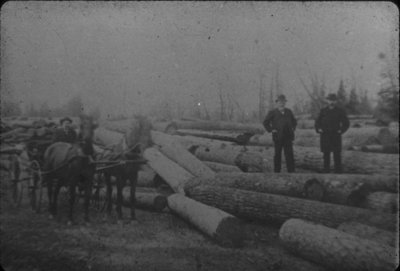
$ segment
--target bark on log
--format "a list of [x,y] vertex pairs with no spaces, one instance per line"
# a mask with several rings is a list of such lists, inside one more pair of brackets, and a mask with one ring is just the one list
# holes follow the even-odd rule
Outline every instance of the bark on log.
[[166,156],[178,164],[192,174],[198,177],[211,178],[215,176],[215,172],[211,170],[208,166],[203,163],[196,157],[188,151],[181,145],[171,136],[157,131],[152,131],[151,134],[152,140],[155,144],[159,146],[159,150]]
[[214,179],[199,179],[190,183],[191,187],[200,183],[206,185],[213,185],[240,189],[268,193],[285,195],[295,197],[305,198],[339,204],[362,207],[367,196],[370,192],[384,189],[390,191],[395,191],[397,188],[398,177],[382,176],[359,175],[353,174],[346,175],[330,174],[321,174],[303,173],[299,174],[275,173],[221,173],[217,174]]
[[316,178],[296,178],[296,176],[292,174],[274,174],[252,173],[219,173],[213,178],[195,178],[189,182],[185,189],[199,185],[207,185],[225,187],[245,190],[259,192],[288,196],[302,198],[306,198],[314,200],[322,200],[325,194],[324,187]]
[[228,165],[220,163],[205,161],[202,162],[209,167],[212,170],[216,172],[243,172],[236,166]]
[[188,180],[192,179],[194,176],[189,172],[174,162],[169,159],[159,151],[154,148],[149,148],[144,151],[143,157],[148,161],[148,165],[164,179],[176,193],[180,193],[184,194],[184,186]]
[[392,154],[398,154],[399,152],[399,145],[397,144],[395,145],[366,145],[361,147],[361,150],[364,152],[383,153]]
[[202,120],[195,121],[191,121],[175,120],[175,124],[176,123],[179,129],[189,129],[208,130],[222,130],[239,131],[243,131],[251,133],[259,134],[260,133],[264,133],[265,129],[261,124],[244,124],[235,122],[213,121],[200,121]]
[[189,149],[197,157],[201,160],[204,161],[216,162],[230,165],[234,165],[238,167],[243,171],[248,172],[271,172],[271,164],[260,154],[255,152],[243,151],[245,150],[239,151],[235,148],[225,147],[211,147],[195,146]]
[[175,122],[153,122],[153,130],[173,135],[177,133],[178,128]]
[[279,236],[285,247],[294,253],[308,260],[321,264],[334,270],[383,270],[392,271],[397,267],[398,261],[395,249],[389,246],[372,241],[364,239],[321,225],[298,219],[288,219],[282,226],[279,232]]
[[380,228],[394,231],[396,228],[396,216],[391,214],[383,214],[360,208],[314,201],[264,193],[253,192],[236,189],[202,185],[187,189],[188,196],[205,204],[210,205],[242,218],[253,219],[263,221],[269,223],[281,223],[290,218],[298,218],[305,219],[320,223],[332,227],[336,227],[344,222],[351,221],[357,221]]
[[144,170],[140,170],[138,173],[138,177],[137,184],[138,187],[156,187],[155,179],[156,173],[153,171]]
[[399,136],[398,138],[399,131],[398,127],[384,127],[380,129],[377,135],[377,138],[381,144],[385,146],[398,145],[399,141]]
[[398,236],[395,232],[387,231],[370,226],[361,223],[353,222],[345,222],[340,225],[337,229],[344,232],[357,236],[361,238],[370,240],[387,245],[394,247],[398,244]]
[[[363,153],[355,151],[343,151],[342,156],[343,172],[346,173],[369,174],[392,175],[398,175],[399,171],[399,159],[398,155],[388,154],[367,153]],[[323,159],[322,154],[318,148],[304,147],[295,147],[294,152],[296,164],[296,167],[318,171],[321,171],[323,167]],[[265,158],[272,161],[274,153],[272,149],[265,150]]]
[[377,211],[381,212],[392,213],[397,213],[399,209],[398,205],[399,195],[398,193],[391,193],[379,191],[378,192],[374,192],[369,194],[365,199],[363,203],[363,207]]
[[193,130],[181,129],[176,132],[177,135],[184,136],[188,136],[186,135],[197,137],[211,139],[223,141],[232,142],[236,143],[237,141],[236,137],[240,134],[239,133],[233,134],[231,133],[230,135],[225,133],[226,134],[219,132],[218,133],[209,131]]
[[245,236],[242,222],[235,217],[225,212],[198,202],[188,198],[179,194],[173,194],[167,198],[169,208],[180,216],[194,225],[200,230],[215,240],[222,246],[229,247],[243,247]]

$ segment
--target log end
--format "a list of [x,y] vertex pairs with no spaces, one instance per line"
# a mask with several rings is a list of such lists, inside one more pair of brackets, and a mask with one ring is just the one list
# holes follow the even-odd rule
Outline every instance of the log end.
[[213,237],[218,243],[220,245],[224,247],[239,248],[244,246],[245,234],[243,222],[236,218],[237,217],[229,216],[221,220],[215,232]]
[[313,200],[322,201],[325,195],[325,191],[324,187],[317,179],[313,178],[312,178],[305,183],[304,188],[306,198]]
[[159,195],[155,197],[153,203],[154,209],[157,211],[162,211],[167,205],[167,198],[165,196]]
[[370,186],[364,183],[360,184],[349,194],[349,195],[347,199],[347,205],[352,206],[356,206],[358,207],[363,205],[367,197],[371,191],[371,190]]

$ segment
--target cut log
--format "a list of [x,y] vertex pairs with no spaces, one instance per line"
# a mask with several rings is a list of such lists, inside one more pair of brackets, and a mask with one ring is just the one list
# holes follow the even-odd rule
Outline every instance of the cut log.
[[397,213],[399,209],[398,207],[399,195],[398,193],[391,193],[379,191],[378,192],[374,192],[368,195],[365,199],[363,203],[363,207],[377,211],[381,212],[392,213]]
[[194,225],[200,230],[215,240],[222,246],[229,247],[243,247],[245,237],[243,225],[241,221],[233,216],[225,212],[195,201],[179,194],[173,194],[167,198],[169,208],[180,216]]
[[144,170],[140,170],[138,173],[138,175],[137,186],[142,187],[156,187],[156,184],[155,179],[156,173],[153,171]]
[[385,153],[390,154],[398,154],[399,152],[399,145],[397,144],[395,145],[366,145],[361,147],[361,150],[364,152]]
[[178,128],[175,122],[170,122],[164,121],[166,122],[153,122],[153,130],[173,135],[177,133],[177,130]]
[[213,130],[220,130],[239,131],[243,131],[256,134],[262,133],[266,132],[262,124],[254,123],[256,124],[245,124],[233,122],[215,121],[200,121],[202,120],[195,121],[191,121],[175,120],[175,124],[176,123],[179,129],[195,129],[208,131]]
[[344,222],[351,221],[356,221],[388,230],[396,230],[396,216],[391,214],[384,214],[378,213],[365,209],[321,202],[297,198],[248,191],[236,189],[202,185],[187,189],[187,195],[192,198],[203,203],[223,210],[236,216],[248,219],[263,221],[269,223],[275,223],[279,224],[290,218],[299,218],[314,221],[332,227],[336,227]]
[[316,200],[322,200],[325,194],[324,187],[316,178],[297,178],[290,174],[274,174],[252,173],[219,173],[213,178],[196,178],[190,181],[185,188],[186,190],[198,185],[206,185],[226,187],[259,192],[275,194],[301,198],[306,198]]
[[337,229],[344,232],[357,236],[361,238],[370,240],[387,245],[394,247],[398,244],[398,236],[395,232],[387,231],[370,226],[363,224],[355,222],[345,222],[340,225]]
[[395,270],[398,264],[398,259],[395,249],[389,246],[369,240],[365,239],[327,227],[298,219],[288,219],[282,226],[279,232],[279,236],[285,247],[293,253],[306,259],[323,265],[333,270],[385,270],[390,271]]
[[227,135],[228,134],[220,132],[218,133],[210,131],[192,130],[185,129],[181,129],[176,132],[177,135],[184,136],[188,136],[186,135],[193,136],[202,138],[213,139],[223,141],[234,142],[234,143],[238,142],[236,137],[240,134],[239,133]]
[[98,144],[104,147],[108,147],[119,144],[123,139],[123,134],[116,132],[100,127],[95,130],[94,141],[95,144]]
[[228,165],[220,163],[205,161],[202,162],[209,167],[212,170],[216,172],[243,172],[236,166]]
[[159,151],[154,148],[149,148],[144,151],[143,157],[148,161],[148,165],[164,179],[176,193],[180,193],[184,194],[184,186],[186,182],[194,177],[192,174],[174,162],[169,159]]
[[6,138],[11,137],[18,134],[23,133],[27,132],[26,131],[26,128],[21,127],[17,127],[19,128],[16,128],[12,130],[7,132],[1,133],[0,137],[3,139]]
[[310,173],[295,174],[281,173],[224,173],[222,172],[217,174],[215,178],[207,179],[199,179],[190,182],[192,186],[200,184],[222,186],[252,191],[283,195],[322,201],[339,204],[362,207],[367,196],[370,192],[382,189],[384,187],[389,190],[386,186],[392,189],[397,189],[397,177],[361,175],[314,174]]
[[189,149],[192,153],[201,160],[204,161],[216,162],[230,165],[234,165],[238,167],[243,171],[248,172],[271,172],[271,164],[260,154],[255,152],[245,151],[246,150],[239,151],[236,149],[228,147],[212,147],[194,146]]
[[188,151],[181,145],[171,136],[157,131],[152,131],[151,134],[152,140],[155,144],[159,146],[159,150],[166,156],[178,164],[192,174],[198,177],[211,178],[215,176],[215,172],[211,170],[208,166],[203,163],[196,157]]
[[399,134],[398,126],[397,129],[394,127],[388,128],[390,127],[382,127],[384,128],[380,128],[379,133],[378,131],[377,137],[381,145],[388,146],[394,145],[398,145],[399,143],[398,132]]
[[[398,176],[399,170],[399,159],[398,155],[390,154],[367,153],[354,151],[343,151],[342,154],[343,173],[369,174],[390,175],[394,175]],[[294,152],[296,164],[296,167],[318,171],[321,171],[323,167],[323,156],[319,149],[320,148],[302,147],[295,147]],[[264,153],[265,158],[272,161],[275,152],[271,149],[267,149]]]

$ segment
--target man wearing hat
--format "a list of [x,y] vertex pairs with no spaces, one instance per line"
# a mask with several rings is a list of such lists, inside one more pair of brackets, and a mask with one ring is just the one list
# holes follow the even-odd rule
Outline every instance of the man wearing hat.
[[342,171],[341,155],[342,141],[341,135],[346,132],[349,128],[350,124],[345,110],[337,106],[337,98],[336,94],[329,94],[326,98],[327,103],[326,107],[321,109],[318,117],[315,122],[315,128],[316,132],[320,134],[320,144],[321,152],[323,152],[324,168],[325,173],[330,173],[330,153],[333,152],[334,162],[334,169],[335,173],[341,173]]
[[76,142],[77,138],[77,134],[71,125],[72,125],[72,121],[69,117],[65,117],[60,120],[60,125],[61,127],[55,130],[53,138],[53,143],[56,142],[61,142],[72,143]]
[[274,172],[281,172],[281,160],[282,148],[285,155],[285,159],[288,172],[294,172],[295,168],[293,149],[294,132],[297,124],[297,122],[291,110],[285,107],[287,101],[285,95],[279,95],[276,100],[277,107],[269,112],[263,122],[263,125],[268,132],[272,132],[272,136],[273,138],[275,151],[274,160]]

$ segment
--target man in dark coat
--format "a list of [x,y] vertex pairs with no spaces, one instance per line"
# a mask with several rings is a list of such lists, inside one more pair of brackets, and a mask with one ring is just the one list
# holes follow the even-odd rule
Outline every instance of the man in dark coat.
[[284,151],[287,169],[288,172],[294,172],[295,167],[293,151],[293,147],[294,133],[297,123],[297,122],[291,110],[285,107],[287,101],[285,95],[279,95],[276,100],[277,108],[269,112],[263,122],[263,125],[268,132],[272,132],[272,136],[273,138],[275,151],[274,160],[274,172],[281,172],[281,158],[282,148]]
[[53,137],[53,143],[58,142],[75,143],[77,140],[77,134],[71,125],[72,125],[72,121],[70,118],[66,117],[60,120],[60,125],[61,127],[55,130]]
[[316,132],[320,134],[320,144],[321,152],[323,152],[324,166],[324,172],[329,174],[330,170],[330,153],[333,152],[334,162],[334,169],[335,173],[342,173],[342,167],[341,158],[342,140],[341,135],[346,132],[349,128],[349,121],[346,113],[344,109],[340,108],[336,105],[337,101],[337,98],[335,94],[329,94],[327,97],[328,106],[322,109],[321,110],[318,117],[315,122],[315,128]]

